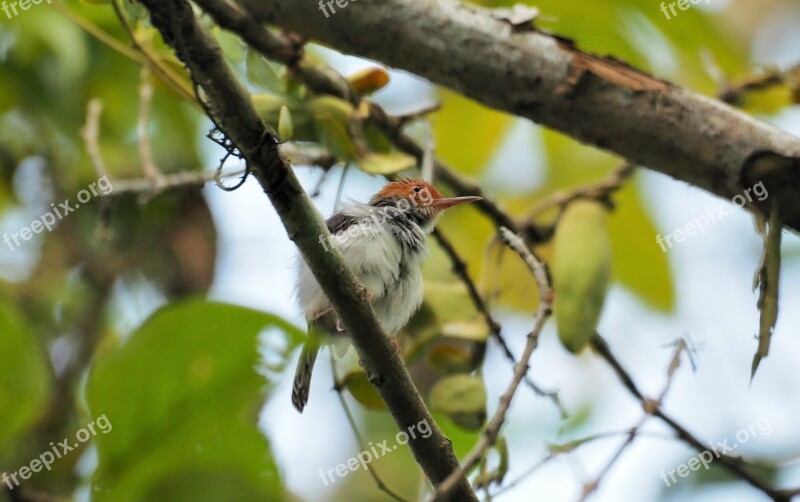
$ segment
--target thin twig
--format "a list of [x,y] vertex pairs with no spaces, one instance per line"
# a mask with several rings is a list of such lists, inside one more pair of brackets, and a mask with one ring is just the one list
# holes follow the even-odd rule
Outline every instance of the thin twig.
[[429,105],[426,105],[416,110],[399,115],[395,117],[400,125],[403,126],[414,121],[424,118],[433,113],[440,110],[442,106],[441,102],[436,102]]
[[108,172],[99,147],[100,121],[100,117],[102,113],[103,107],[102,101],[98,98],[93,98],[87,104],[87,113],[86,122],[81,131],[81,135],[84,141],[86,151],[97,173],[100,178],[107,176]]
[[[367,444],[360,432],[350,409],[343,394],[344,386],[338,379],[336,369],[336,361],[332,348],[329,352],[333,379],[334,383],[334,387],[341,405],[345,413],[347,420],[354,435],[361,451],[367,451]],[[391,490],[382,480],[371,464],[367,464],[366,469],[375,482],[379,490],[385,493],[394,500],[401,502],[409,502]]]
[[[205,184],[214,180],[215,174],[213,171],[186,171],[162,176],[159,187],[159,192],[178,189],[196,187],[201,187]],[[151,193],[153,189],[152,181],[147,178],[138,178],[140,179],[117,180],[113,181],[114,190],[106,195],[108,197],[114,197],[119,195],[132,193],[141,194]],[[234,177],[244,173],[244,169],[239,169],[223,175],[226,177]]]
[[153,95],[153,87],[150,81],[150,71],[148,67],[143,67],[141,74],[141,83],[139,89],[140,104],[139,109],[137,130],[138,134],[138,149],[143,171],[146,178],[150,180],[154,190],[157,193],[162,180],[163,176],[153,160],[149,134],[150,113]]
[[[492,335],[499,345],[505,357],[513,366],[517,365],[516,358],[502,335],[502,326],[493,317],[488,306],[481,296],[475,283],[469,276],[466,262],[462,259],[449,239],[438,229],[434,229],[433,236],[452,263],[452,270],[466,286],[468,293],[475,307],[483,317]],[[538,395],[549,399],[557,408],[562,419],[567,418],[569,414],[561,401],[557,391],[549,391],[540,387],[529,375],[525,375],[524,383]]]
[[123,56],[141,65],[147,64],[147,61],[141,55],[124,44],[81,15],[74,11],[67,5],[58,0],[52,3],[53,8],[60,12],[65,16],[102,43]]
[[[633,396],[640,401],[645,410],[652,405],[653,401],[645,397],[635,384],[631,376],[611,351],[607,342],[597,333],[591,340],[592,346],[598,355],[604,359],[612,368],[622,383]],[[741,459],[722,453],[716,459],[718,463],[732,474],[760,490],[775,501],[788,502],[791,498],[788,492],[779,490],[770,486],[747,471],[743,468]],[[699,452],[706,451],[707,445],[693,435],[686,429],[663,411],[660,406],[655,406],[651,413],[660,419],[676,432],[677,437]]]
[[480,438],[475,446],[458,469],[436,488],[428,500],[440,500],[445,499],[450,489],[454,487],[461,477],[472,470],[494,444],[508,412],[514,396],[518,388],[529,368],[529,360],[538,345],[539,336],[552,311],[553,293],[551,289],[545,264],[532,253],[522,237],[515,234],[506,228],[500,228],[500,235],[503,242],[516,252],[528,266],[538,285],[540,296],[539,303],[532,331],[528,334],[525,348],[520,361],[515,367],[514,375],[504,394],[501,396],[499,404],[494,416],[484,428]]
[[153,53],[136,39],[135,33],[128,20],[119,3],[121,0],[112,0],[111,3],[115,13],[130,39],[133,46],[144,58],[144,62],[143,67],[149,65],[157,75],[182,98],[192,103],[197,104],[192,91],[188,83],[182,80],[171,70]]
[[625,450],[630,446],[638,435],[640,430],[652,415],[654,410],[658,408],[662,403],[671,386],[674,375],[680,365],[680,358],[682,354],[688,347],[684,339],[679,339],[676,345],[676,348],[667,370],[667,379],[664,388],[657,399],[645,405],[645,412],[637,424],[629,430],[626,438],[607,463],[599,472],[594,480],[585,484],[582,494],[579,500],[582,501],[586,500],[591,494],[597,490],[603,477],[606,476]]
[[423,180],[433,183],[434,179],[435,151],[435,139],[433,134],[432,127],[429,121],[424,121],[424,153],[422,161],[420,165],[421,176]]
[[537,204],[524,219],[529,221],[549,209],[556,207],[562,208],[578,198],[587,198],[599,200],[605,200],[613,193],[618,190],[633,173],[635,169],[635,165],[627,162],[614,169],[610,175],[604,179],[596,183],[584,186],[565,192],[558,192],[547,199]]

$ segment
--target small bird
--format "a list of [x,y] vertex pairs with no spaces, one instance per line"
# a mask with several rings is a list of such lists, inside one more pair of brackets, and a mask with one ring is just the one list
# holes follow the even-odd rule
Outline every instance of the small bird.
[[[353,203],[345,206],[326,221],[331,237],[328,241],[321,234],[320,243],[327,252],[334,246],[338,248],[347,264],[366,289],[378,320],[386,333],[392,337],[404,326],[422,303],[423,293],[421,265],[427,254],[426,235],[432,231],[443,211],[454,206],[482,200],[475,196],[444,198],[436,188],[425,181],[414,179],[404,179],[386,184],[367,204]],[[298,301],[309,324],[309,337],[304,346],[296,369],[293,386],[292,403],[301,414],[308,401],[312,373],[316,358],[323,342],[346,341],[347,331],[305,261],[300,259],[296,291]],[[327,340],[321,340],[313,333],[318,330],[327,335]]]

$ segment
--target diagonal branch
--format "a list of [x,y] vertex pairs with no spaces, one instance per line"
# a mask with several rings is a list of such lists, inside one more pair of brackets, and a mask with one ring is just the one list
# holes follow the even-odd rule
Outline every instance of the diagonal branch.
[[529,268],[536,281],[540,293],[539,303],[532,330],[527,336],[526,345],[519,363],[515,366],[513,378],[501,398],[497,409],[491,420],[483,429],[480,439],[458,470],[436,488],[428,501],[444,500],[455,486],[459,478],[476,466],[486,453],[495,443],[504,422],[514,396],[516,392],[528,371],[530,358],[537,347],[540,334],[545,324],[552,312],[552,304],[554,296],[550,284],[546,265],[533,254],[521,236],[515,234],[505,227],[500,227],[500,236],[503,242],[520,255],[523,260]]
[[[780,209],[789,226],[800,230],[800,200],[793,195],[800,186],[800,139],[752,117],[728,105],[644,73],[613,59],[581,52],[572,41],[543,32],[532,25],[514,25],[487,10],[456,0],[420,1],[396,0],[361,0],[326,17],[316,2],[291,0],[237,0],[258,21],[276,24],[344,51],[408,71],[455,90],[486,105],[527,118],[592,145],[614,152],[635,164],[646,166],[728,199],[761,180],[770,190],[770,200],[779,199]],[[759,206],[766,215],[768,208],[759,201]]]
[[[452,269],[465,285],[475,307],[483,317],[492,335],[496,340],[506,358],[513,367],[517,365],[516,358],[502,335],[502,327],[493,317],[488,306],[478,291],[477,287],[469,275],[466,262],[462,259],[448,238],[439,230],[434,230],[433,235],[439,245],[452,262]],[[563,404],[557,391],[548,391],[536,383],[527,373],[524,377],[525,384],[536,394],[549,399],[558,410],[562,419],[566,419],[569,415]]]
[[[639,400],[644,410],[660,419],[675,432],[677,437],[699,452],[705,451],[707,447],[704,443],[663,411],[658,402],[647,398],[643,395],[634,382],[631,376],[612,352],[607,342],[597,333],[592,339],[592,346],[596,353],[610,365],[622,383],[635,398]],[[741,459],[723,453],[715,460],[733,475],[745,481],[765,494],[773,500],[783,502],[789,502],[791,497],[786,492],[774,488],[744,469]]]
[[[224,60],[219,45],[198,22],[187,0],[144,0],[153,24],[188,68],[213,121],[227,135],[244,157],[278,213],[290,238],[295,242],[315,276],[347,327],[355,347],[368,373],[376,375],[376,384],[398,427],[403,431],[425,419],[431,425],[432,433],[429,438],[409,441],[410,449],[431,483],[436,486],[460,467],[451,442],[444,436],[423,402],[402,361],[396,355],[376,318],[364,288],[345,264],[337,249],[326,250],[319,246],[319,238],[329,235],[324,223],[303,190],[285,158],[280,155],[278,141],[257,116],[246,90],[235,78]],[[477,500],[465,477],[460,475],[454,495],[458,500]]]

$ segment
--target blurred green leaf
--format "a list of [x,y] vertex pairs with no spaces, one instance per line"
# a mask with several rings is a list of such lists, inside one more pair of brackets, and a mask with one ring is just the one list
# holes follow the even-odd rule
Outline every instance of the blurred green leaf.
[[345,375],[341,382],[359,403],[368,408],[373,409],[386,409],[386,406],[375,386],[370,383],[364,370],[358,368],[350,371]]
[[120,348],[102,356],[96,361],[87,387],[87,400],[94,416],[106,415],[114,429],[96,437],[99,464],[93,480],[94,499],[98,501],[203,500],[279,500],[282,493],[280,478],[267,441],[256,427],[258,411],[262,402],[265,379],[257,373],[259,365],[258,335],[266,328],[284,335],[284,357],[303,334],[278,317],[236,306],[194,301],[167,307],[156,313]]
[[432,117],[437,156],[457,170],[465,173],[474,174],[480,172],[486,165],[497,148],[512,122],[512,118],[508,115],[488,108],[441,87],[438,94],[443,108]]
[[391,152],[389,153],[370,153],[358,159],[356,163],[361,170],[370,174],[391,175],[416,167],[416,158],[401,152]]
[[14,440],[29,429],[41,415],[48,403],[51,391],[51,376],[48,359],[43,349],[25,324],[22,318],[7,305],[0,303],[0,415],[2,422],[0,429],[0,458],[5,458]]
[[278,74],[278,70],[271,63],[267,61],[256,51],[248,48],[246,58],[247,76],[251,83],[257,86],[270,91],[278,93],[285,93],[285,84]]
[[631,179],[613,198],[617,207],[611,215],[609,223],[613,252],[613,277],[652,308],[670,313],[675,307],[675,291],[668,258],[655,241],[655,237],[659,232],[642,201],[635,179]]
[[486,418],[486,391],[484,383],[480,377],[462,374],[447,377],[439,381],[432,389],[430,395],[431,408],[445,413],[456,423],[467,430],[479,430]]

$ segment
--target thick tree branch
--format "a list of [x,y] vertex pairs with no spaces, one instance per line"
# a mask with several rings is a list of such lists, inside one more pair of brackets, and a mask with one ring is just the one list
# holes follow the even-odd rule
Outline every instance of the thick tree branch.
[[[614,153],[632,161],[686,182],[728,199],[761,180],[768,186],[771,200],[777,200],[789,226],[800,230],[800,200],[795,195],[800,187],[800,139],[761,122],[721,102],[658,79],[613,60],[579,51],[571,42],[527,26],[515,26],[484,9],[454,0],[360,0],[326,18],[317,2],[289,0],[238,0],[257,20],[287,28],[348,53],[370,58],[414,73],[451,88],[489,106],[527,118]],[[769,208],[758,203],[766,215]]]
[[[150,13],[152,22],[190,71],[193,79],[200,89],[213,119],[243,154],[282,220],[289,236],[295,243],[346,325],[356,348],[369,373],[377,376],[378,389],[399,428],[404,430],[426,419],[433,432],[429,438],[408,442],[412,452],[428,478],[436,486],[460,467],[451,443],[442,433],[424,404],[403,363],[396,355],[376,318],[363,287],[344,263],[339,252],[332,248],[329,253],[319,245],[319,237],[328,235],[327,229],[294,175],[288,163],[279,153],[277,141],[257,116],[246,91],[231,73],[216,42],[198,23],[187,0],[143,0]],[[478,500],[463,476],[458,482],[454,495],[458,500]]]

